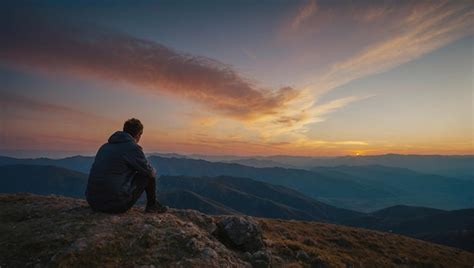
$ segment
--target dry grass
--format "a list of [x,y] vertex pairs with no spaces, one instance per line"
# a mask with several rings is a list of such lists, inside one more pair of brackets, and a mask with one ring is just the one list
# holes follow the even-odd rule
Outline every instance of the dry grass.
[[[152,264],[156,267],[242,267],[251,265],[244,258],[244,253],[227,248],[211,234],[215,222],[220,216],[209,216],[190,210],[173,210],[169,213],[158,215],[146,215],[138,207],[122,215],[110,215],[92,212],[82,200],[53,196],[46,197],[33,195],[0,195],[0,267],[135,267]],[[313,222],[264,219],[256,219],[262,227],[266,249],[271,255],[271,264],[276,267],[465,267],[471,268],[474,264],[474,253],[426,242],[398,235],[336,225]]]
[[[294,267],[319,267],[372,267],[474,267],[474,254],[462,250],[430,243],[399,235],[356,228],[314,222],[261,219],[260,222],[263,228],[265,241],[274,254],[281,257],[283,262]],[[308,254],[309,259],[303,260],[297,258],[297,252],[303,250]]]

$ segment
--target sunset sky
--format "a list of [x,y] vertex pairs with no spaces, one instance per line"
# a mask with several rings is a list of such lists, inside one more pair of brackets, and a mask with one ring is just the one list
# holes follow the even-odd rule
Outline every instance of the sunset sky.
[[147,153],[158,152],[247,155],[291,155],[322,156],[395,153],[410,154],[474,154],[473,31],[474,1],[466,1],[198,1],[9,1],[2,1],[0,12],[0,155],[39,156],[93,155],[114,131],[121,129],[124,120],[133,117],[140,119],[145,126],[142,144]]

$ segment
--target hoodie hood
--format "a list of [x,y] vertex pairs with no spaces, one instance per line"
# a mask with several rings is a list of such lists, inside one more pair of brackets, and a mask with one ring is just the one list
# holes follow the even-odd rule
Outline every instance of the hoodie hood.
[[134,138],[128,133],[123,131],[117,131],[109,137],[108,142],[111,143],[120,143],[131,142],[135,142]]

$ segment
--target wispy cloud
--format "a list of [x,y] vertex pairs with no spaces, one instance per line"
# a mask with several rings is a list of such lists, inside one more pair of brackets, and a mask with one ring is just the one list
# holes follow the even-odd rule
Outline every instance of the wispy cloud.
[[[464,36],[472,34],[474,28],[473,21],[474,9],[471,1],[440,1],[424,2],[414,4],[388,7],[386,6],[368,9],[364,14],[356,12],[358,18],[363,17],[365,22],[381,18],[385,15],[392,21],[384,23],[388,25],[385,31],[390,31],[389,35],[384,32],[378,34],[383,38],[371,44],[361,51],[346,59],[333,64],[326,73],[316,78],[312,87],[315,93],[321,94],[354,80],[386,71],[420,57],[425,54],[442,47]],[[397,12],[393,9],[403,10],[405,12]],[[399,15],[388,16],[388,13]]]
[[325,102],[317,102],[313,95],[307,94],[308,98],[303,98],[298,102],[293,103],[290,108],[279,114],[279,116],[269,118],[265,121],[259,122],[254,127],[259,130],[260,134],[263,139],[274,139],[283,138],[287,140],[296,139],[305,139],[308,128],[307,126],[311,124],[325,121],[330,115],[330,114],[343,108],[352,103],[364,100],[373,96],[374,95],[358,96],[352,96],[344,97]]
[[242,120],[253,119],[262,115],[275,113],[298,95],[298,91],[290,87],[285,87],[275,90],[261,87],[240,75],[231,66],[209,58],[191,55],[177,51],[156,42],[141,39],[122,33],[101,29],[92,25],[81,27],[57,21],[52,22],[33,16],[29,18],[2,18],[0,28],[0,61],[12,63],[17,65],[31,67],[50,72],[61,73],[125,82],[147,90],[158,91],[187,98],[199,102],[212,109],[225,115]]
[[313,16],[318,11],[318,7],[316,1],[317,0],[309,0],[308,2],[299,9],[296,15],[291,22],[291,27],[293,30],[297,30],[300,26],[303,23]]

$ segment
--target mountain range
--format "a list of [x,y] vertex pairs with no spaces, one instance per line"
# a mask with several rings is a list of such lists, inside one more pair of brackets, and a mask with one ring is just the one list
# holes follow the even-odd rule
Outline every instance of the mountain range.
[[284,156],[286,155],[272,156],[255,156],[249,157],[227,156],[212,156],[204,155],[174,156],[180,158],[185,157],[189,158],[206,160],[216,162],[220,162],[239,163],[256,167],[267,167],[272,166],[277,167],[296,168],[309,170],[315,167],[335,167],[343,165],[354,166],[380,165],[390,167],[396,167],[410,169],[418,172],[434,174],[446,176],[460,177],[470,179],[474,179],[474,155],[413,155],[391,154],[383,155],[369,155],[326,157]]
[[[382,166],[378,165],[358,166],[317,167],[310,170],[276,167],[257,168],[234,163],[212,162],[204,160],[188,158],[177,158],[173,155],[161,156],[154,155],[149,157],[150,162],[158,171],[158,175],[163,176],[215,177],[220,176],[243,177],[287,187],[305,194],[310,197],[334,206],[364,212],[368,212],[396,205],[425,206],[448,210],[474,207],[474,180],[464,178],[450,177],[433,174],[426,174],[403,168]],[[52,165],[70,169],[84,173],[88,173],[93,161],[93,157],[76,156],[62,159],[50,159],[46,158],[32,159],[21,159],[5,157],[0,157],[0,165],[17,164],[42,165]]]
[[[369,213],[358,212],[329,205],[309,197],[295,190],[279,185],[275,185],[251,179],[227,176],[206,177],[174,176],[164,175],[158,178],[159,199],[165,204],[175,208],[188,209],[195,209],[208,214],[220,215],[224,214],[245,215],[270,218],[315,221],[333,223],[403,234],[425,240],[471,250],[474,230],[474,209],[467,209],[448,211],[437,209],[406,206],[396,206]],[[27,192],[46,195],[53,194],[75,197],[83,197],[88,175],[60,167],[45,165],[31,165],[17,164],[0,166],[0,192],[6,193]]]

